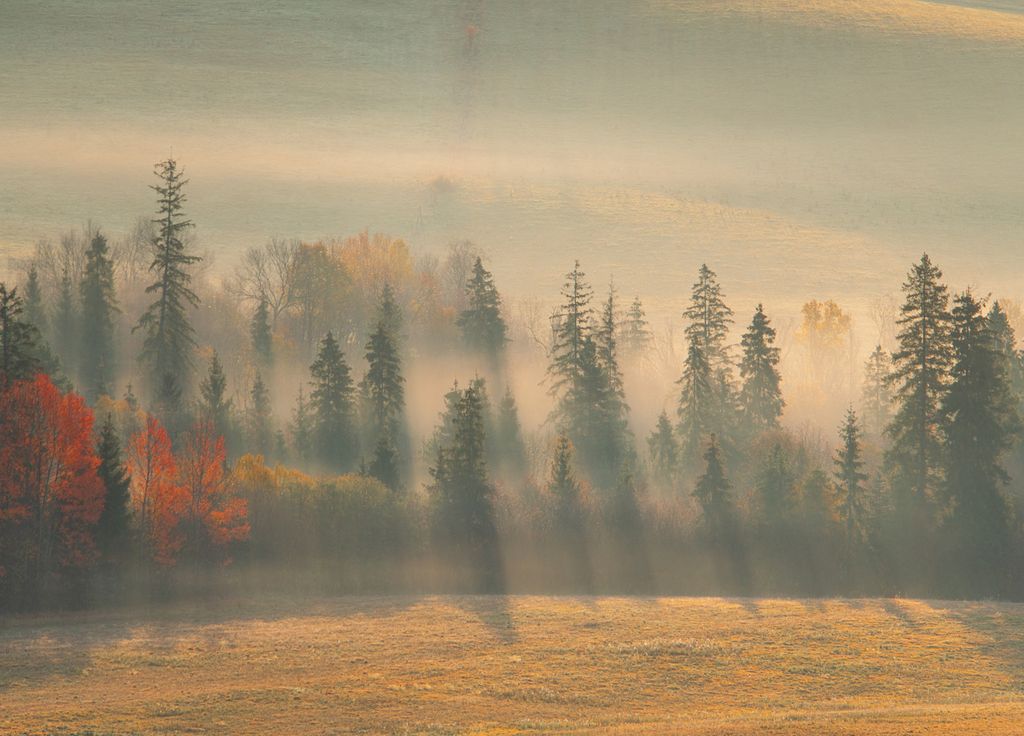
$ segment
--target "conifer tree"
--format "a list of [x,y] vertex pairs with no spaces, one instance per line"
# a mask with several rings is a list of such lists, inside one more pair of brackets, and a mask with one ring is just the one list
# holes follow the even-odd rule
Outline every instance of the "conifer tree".
[[44,304],[42,291],[36,266],[32,264],[28,273],[24,289],[24,312],[25,320],[34,326],[41,336],[45,336],[47,332],[48,321]]
[[836,452],[834,464],[835,511],[841,526],[848,557],[864,546],[867,542],[870,516],[867,494],[864,484],[868,477],[863,471],[863,461],[861,457],[861,429],[855,412],[851,407],[847,412],[839,431],[840,445]]
[[370,476],[375,477],[391,490],[396,491],[401,488],[400,469],[400,463],[399,454],[390,430],[387,429],[379,435],[368,470]]
[[248,408],[248,425],[249,443],[251,450],[269,459],[273,449],[273,433],[269,392],[257,370],[250,393],[250,404]]
[[1009,388],[1016,402],[1019,415],[1024,416],[1024,356],[1017,348],[1017,338],[1006,313],[999,303],[995,302],[987,314],[988,326],[997,349],[1004,363],[1006,376]]
[[817,535],[822,536],[827,534],[833,517],[831,488],[828,475],[820,468],[816,468],[806,475],[801,484],[800,498],[802,515],[807,528]]
[[636,357],[644,355],[650,347],[653,337],[641,302],[638,295],[633,300],[624,317],[622,325],[621,338],[622,348],[625,355],[632,357]]
[[507,477],[515,479],[521,478],[526,471],[526,450],[522,435],[516,400],[508,384],[498,408],[497,418],[495,423],[496,441],[501,460],[500,468]]
[[554,505],[554,521],[563,533],[570,530],[580,531],[583,521],[583,511],[580,486],[573,469],[573,449],[571,441],[564,435],[559,435],[555,441],[548,490],[552,497]]
[[705,437],[719,428],[710,366],[702,349],[697,341],[690,340],[682,376],[676,383],[681,387],[677,411],[678,419],[678,430],[681,441],[681,449],[683,457],[690,462],[697,457]]
[[584,344],[593,331],[593,315],[591,307],[592,291],[586,281],[578,260],[568,275],[561,291],[564,303],[552,318],[553,331],[548,372],[550,383],[550,393],[557,399],[556,416],[568,414],[570,397],[581,380],[584,372]]
[[889,382],[889,375],[892,367],[890,355],[878,345],[869,357],[865,366],[865,373],[862,394],[862,412],[866,431],[871,436],[880,437],[891,420],[892,408],[892,394]]
[[692,286],[691,301],[683,316],[689,321],[684,331],[687,339],[698,346],[705,356],[713,375],[725,374],[727,382],[731,382],[731,365],[729,353],[726,343],[729,328],[733,322],[733,312],[725,303],[715,273],[708,268],[705,263],[699,269],[698,281]]
[[1010,530],[1010,511],[1001,490],[1009,479],[1000,460],[1021,428],[1016,401],[1010,389],[1005,356],[1001,350],[982,311],[982,303],[968,291],[955,297],[951,318],[952,380],[943,402],[947,447],[945,485],[945,496],[948,506],[946,525],[953,538],[966,583],[972,594],[998,592],[1001,570],[1006,569]]
[[733,521],[733,506],[730,492],[731,486],[726,477],[721,451],[716,436],[711,434],[704,455],[705,469],[702,475],[698,478],[693,494],[702,508],[702,523],[713,538],[721,540],[731,534]]
[[653,470],[656,478],[663,483],[671,483],[678,469],[679,457],[679,447],[670,421],[666,412],[662,410],[655,429],[647,439]]
[[310,369],[313,378],[310,398],[312,411],[314,443],[319,459],[326,467],[339,471],[349,470],[358,454],[357,438],[354,428],[354,390],[348,365],[340,348],[332,333],[328,332],[320,344],[318,354]]
[[314,429],[312,411],[304,395],[303,387],[299,385],[298,394],[289,429],[295,454],[303,463],[308,464],[313,455],[313,435]]
[[213,351],[210,360],[208,371],[200,385],[201,402],[199,407],[201,418],[211,423],[216,436],[224,437],[230,434],[232,417],[233,401],[227,397],[227,380],[217,353]]
[[272,368],[273,362],[273,343],[269,309],[267,299],[261,299],[253,315],[250,327],[250,335],[252,348],[257,364],[264,370]]
[[443,541],[476,572],[476,584],[484,590],[498,590],[503,585],[497,542],[497,530],[493,500],[494,488],[488,480],[482,406],[477,388],[471,384],[461,395],[456,406],[453,431],[450,442],[438,449],[436,460],[431,472],[433,482],[430,489],[435,505],[435,511]]
[[395,346],[401,344],[403,337],[404,318],[401,308],[396,300],[394,290],[390,283],[385,283],[382,288],[378,308],[376,326],[383,325],[383,329],[387,332]]
[[395,320],[383,301],[376,326],[367,343],[365,355],[367,370],[360,384],[367,444],[376,446],[383,434],[389,434],[398,449],[401,457],[408,443],[405,428],[405,411],[404,378],[402,374],[402,363],[394,330]]
[[108,413],[101,430],[97,451],[101,463],[97,471],[104,488],[104,501],[103,510],[96,527],[95,537],[102,559],[114,563],[124,562],[129,558],[131,541],[130,528],[131,513],[130,506],[130,481],[122,454],[121,445],[112,416]]
[[80,295],[82,304],[79,353],[80,363],[79,376],[87,397],[94,400],[101,395],[110,394],[116,363],[116,348],[114,340],[114,318],[119,312],[115,292],[113,262],[109,252],[106,237],[96,232],[86,253],[86,263],[80,287]]
[[747,428],[753,432],[759,432],[777,427],[784,404],[780,388],[780,377],[777,367],[779,360],[779,349],[774,346],[776,332],[763,310],[763,306],[758,304],[750,326],[741,341],[743,355],[740,365],[740,375],[743,381],[739,397],[739,402]]
[[756,487],[764,521],[770,526],[776,526],[785,521],[792,510],[794,503],[794,478],[785,452],[779,442],[775,442],[758,473]]
[[508,329],[501,312],[501,298],[495,287],[492,274],[483,267],[481,258],[477,257],[473,265],[472,274],[466,286],[467,308],[460,313],[457,322],[462,334],[464,344],[470,349],[487,356],[496,364],[504,352],[508,337]]
[[53,336],[55,349],[65,370],[73,377],[77,366],[77,349],[79,345],[76,331],[78,324],[76,308],[72,288],[72,281],[66,266],[62,273],[57,302],[53,319]]
[[942,274],[925,253],[919,263],[913,266],[903,287],[905,298],[897,324],[899,347],[893,356],[893,369],[889,376],[897,404],[896,412],[886,431],[891,443],[886,455],[886,462],[893,477],[893,487],[900,506],[906,509],[908,503],[920,505],[933,498],[940,480],[942,467],[941,404],[946,392],[951,355],[947,288],[940,281]]
[[[198,256],[187,253],[183,238],[187,229],[193,226],[182,211],[186,199],[183,188],[187,181],[173,158],[156,164],[155,173],[161,181],[151,188],[158,193],[158,217],[154,222],[159,230],[153,242],[154,258],[149,269],[156,279],[146,289],[146,294],[155,294],[155,300],[141,316],[133,331],[141,329],[145,334],[140,360],[150,365],[153,386],[163,387],[161,393],[169,386],[166,376],[171,375],[179,393],[188,385],[188,376],[192,363],[192,351],[195,346],[194,330],[188,318],[188,309],[197,307],[200,300],[191,288],[190,267],[202,259]],[[165,401],[171,397],[166,395],[161,398]]]
[[0,391],[14,381],[28,379],[41,369],[38,353],[39,333],[35,326],[25,319],[23,302],[17,291],[17,287],[7,290],[6,285],[0,282]]

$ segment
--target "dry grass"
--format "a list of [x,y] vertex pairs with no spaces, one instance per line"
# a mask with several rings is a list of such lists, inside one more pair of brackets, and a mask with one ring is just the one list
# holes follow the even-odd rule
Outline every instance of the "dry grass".
[[503,597],[363,598],[320,600],[265,600],[136,612],[80,614],[9,620],[0,625],[0,733],[55,734],[481,733],[900,734],[1024,733],[1024,605],[875,600],[836,601]]

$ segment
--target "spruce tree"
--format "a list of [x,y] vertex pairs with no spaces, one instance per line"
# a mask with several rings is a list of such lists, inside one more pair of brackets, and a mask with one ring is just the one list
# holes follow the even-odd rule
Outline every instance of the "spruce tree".
[[477,257],[474,263],[471,276],[466,286],[467,308],[460,313],[457,321],[466,347],[488,357],[496,365],[504,352],[508,337],[508,329],[501,312],[501,299],[494,285],[492,274],[483,267],[481,259]]
[[298,390],[298,394],[289,429],[295,454],[304,464],[308,464],[313,457],[313,441],[314,428],[312,411],[306,400],[301,384]]
[[210,360],[208,371],[200,385],[201,400],[199,410],[201,418],[210,422],[216,435],[227,438],[231,433],[231,429],[233,402],[227,395],[227,380],[217,353],[213,351]]
[[786,454],[779,442],[774,442],[757,476],[756,489],[764,522],[769,526],[777,526],[786,521],[794,506],[794,486],[795,480]]
[[897,324],[899,347],[893,356],[893,369],[889,377],[897,404],[896,412],[887,429],[890,445],[886,457],[898,503],[906,511],[908,504],[920,506],[933,498],[940,482],[942,468],[941,405],[947,389],[951,352],[947,288],[941,282],[942,273],[925,254],[912,268],[903,287],[905,298]]
[[863,471],[864,464],[861,455],[861,429],[855,412],[851,407],[847,412],[839,431],[840,445],[835,454],[834,467],[835,511],[841,526],[849,564],[850,556],[867,544],[870,516],[866,490],[864,483],[868,477]]
[[892,393],[890,387],[889,376],[892,367],[890,355],[878,345],[867,360],[862,391],[862,410],[866,432],[872,437],[881,437],[891,419],[892,411]]
[[23,302],[15,287],[8,291],[6,285],[0,282],[0,389],[4,389],[14,381],[28,379],[42,368],[39,359],[38,344],[40,340],[37,328],[25,319]]
[[621,343],[624,354],[630,357],[642,357],[650,347],[653,337],[641,301],[637,295],[630,305],[623,319],[621,334]]
[[86,263],[80,287],[80,295],[82,304],[79,354],[80,364],[79,377],[87,397],[94,400],[101,395],[110,394],[116,365],[116,348],[114,340],[115,317],[119,312],[115,292],[113,261],[110,255],[106,238],[96,232],[86,253]]
[[727,379],[731,372],[731,362],[726,341],[732,321],[733,312],[725,303],[715,273],[704,264],[699,269],[698,280],[692,287],[690,304],[683,315],[688,321],[685,331],[687,339],[698,346],[704,354],[713,374],[717,377],[720,373],[724,373]]
[[266,299],[261,299],[253,315],[250,327],[251,344],[257,365],[264,370],[270,369],[273,364],[273,342],[268,303]]
[[77,333],[78,322],[75,301],[73,296],[72,281],[68,270],[65,266],[62,272],[57,301],[53,318],[53,337],[55,349],[65,370],[73,377],[78,364],[77,359],[77,351],[79,344]]
[[247,426],[251,451],[261,455],[265,458],[269,458],[273,451],[273,432],[269,392],[257,370],[250,393],[250,403],[248,409]]
[[647,439],[652,466],[655,477],[663,484],[671,483],[678,469],[679,459],[679,447],[670,421],[666,412],[662,410],[655,429]]
[[313,378],[310,398],[312,411],[314,443],[319,460],[325,467],[338,471],[350,470],[358,454],[358,444],[354,426],[354,390],[348,365],[340,348],[332,333],[328,332],[320,344],[318,354],[310,369]]
[[739,397],[739,402],[747,429],[755,433],[777,427],[784,404],[780,388],[780,377],[777,367],[779,360],[779,349],[774,346],[776,332],[763,310],[763,306],[758,304],[750,326],[741,339],[743,355],[740,365],[740,375],[743,382]]
[[676,383],[681,387],[677,410],[678,420],[678,430],[681,441],[681,451],[685,460],[690,461],[697,457],[705,437],[719,429],[716,400],[713,394],[713,380],[710,367],[703,351],[698,342],[691,340],[689,345],[682,376]]
[[[999,303],[995,302],[987,314],[988,326],[990,330],[998,352],[1002,358],[1010,391],[1014,397],[1018,410],[1018,414],[1024,417],[1024,356],[1017,348],[1017,338],[1006,313]],[[1021,447],[1018,441],[1016,446]]]
[[25,320],[34,326],[41,336],[46,336],[48,323],[37,267],[33,263],[29,270],[24,288],[24,310]]
[[586,281],[578,260],[568,275],[561,291],[564,302],[552,319],[553,332],[548,371],[550,393],[557,399],[556,416],[564,416],[571,412],[571,398],[584,373],[584,343],[593,332],[593,315],[591,307],[592,291]]
[[731,535],[733,522],[733,506],[730,492],[731,486],[726,477],[721,451],[716,436],[711,434],[704,454],[705,470],[697,481],[693,493],[702,510],[702,522],[706,531],[715,539],[722,540]]
[[1001,571],[1009,568],[1008,554],[1011,533],[1010,510],[1001,490],[1009,480],[1000,460],[1021,428],[1017,402],[1010,388],[1006,360],[982,311],[982,303],[968,291],[955,297],[952,313],[951,339],[953,356],[950,386],[943,402],[947,448],[945,484],[945,499],[948,510],[946,524],[967,587],[972,595],[999,593]]
[[404,378],[402,374],[402,363],[394,330],[394,322],[387,312],[383,303],[377,324],[366,345],[365,357],[367,364],[367,370],[360,384],[363,408],[366,442],[375,447],[383,434],[389,434],[398,449],[401,457],[408,443],[405,427],[405,411]]
[[583,522],[583,511],[580,486],[573,469],[573,449],[571,441],[564,435],[559,435],[555,441],[548,489],[553,501],[554,522],[561,532],[581,530]]
[[100,462],[97,472],[104,486],[104,501],[103,510],[95,529],[95,539],[103,560],[112,563],[124,562],[129,558],[131,538],[130,531],[131,509],[130,502],[130,481],[121,451],[121,444],[111,415],[107,414],[101,430],[97,451]]
[[[146,310],[132,331],[143,329],[145,336],[139,360],[150,365],[152,386],[167,387],[166,376],[171,375],[179,393],[188,385],[189,370],[192,366],[192,351],[195,346],[194,330],[188,318],[188,309],[197,307],[200,300],[191,288],[190,267],[202,259],[189,253],[183,240],[186,230],[194,225],[182,212],[186,199],[183,188],[187,181],[173,158],[156,164],[155,171],[161,182],[151,188],[158,193],[158,218],[153,221],[159,229],[153,242],[154,258],[149,269],[156,279],[146,289],[146,294],[155,294],[155,300]],[[160,397],[166,402],[169,396]]]
[[400,460],[398,450],[392,437],[390,430],[385,430],[378,438],[368,470],[369,475],[378,479],[391,490],[398,491],[401,487]]
[[501,459],[500,468],[506,478],[517,480],[522,478],[527,469],[526,450],[522,435],[522,431],[516,401],[510,386],[506,386],[505,392],[499,405],[495,428],[496,434],[496,441]]

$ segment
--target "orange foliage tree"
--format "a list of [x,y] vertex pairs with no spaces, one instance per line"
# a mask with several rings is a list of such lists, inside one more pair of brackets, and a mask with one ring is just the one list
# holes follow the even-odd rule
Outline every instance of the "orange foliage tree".
[[186,437],[179,461],[179,482],[186,495],[187,505],[183,521],[189,550],[195,555],[210,553],[232,542],[247,539],[250,529],[247,518],[247,502],[236,496],[232,476],[226,472],[224,439],[216,434],[210,421],[199,421]]
[[146,426],[132,438],[128,451],[128,462],[131,478],[131,491],[133,514],[140,552],[150,555],[161,565],[173,565],[185,541],[181,523],[187,509],[187,493],[177,482],[177,467],[167,432],[155,417],[149,416],[146,421]]
[[92,443],[93,415],[81,397],[73,393],[63,394],[45,374],[39,374],[34,379],[15,382],[0,395],[0,575],[13,571],[29,584],[61,568],[83,568],[97,559],[93,530],[101,515],[104,501],[104,487],[97,473],[100,462]]

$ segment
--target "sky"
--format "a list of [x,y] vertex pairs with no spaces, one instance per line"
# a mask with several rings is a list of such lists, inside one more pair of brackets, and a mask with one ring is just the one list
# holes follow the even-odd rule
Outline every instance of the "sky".
[[0,245],[8,268],[37,241],[91,220],[115,235],[152,210],[152,163],[173,154],[190,174],[189,203],[199,242],[227,270],[243,250],[275,236],[312,239],[372,230],[404,238],[418,251],[441,253],[451,240],[471,239],[488,253],[499,285],[514,299],[551,299],[576,258],[598,285],[614,280],[624,295],[643,295],[656,322],[677,319],[700,262],[715,268],[739,316],[761,301],[775,315],[793,317],[805,300],[834,298],[855,314],[864,345],[873,340],[865,314],[873,299],[897,292],[908,265],[927,249],[957,290],[969,286],[1002,298],[1019,299],[1024,271],[1024,17],[1009,0],[953,3],[916,0],[700,0],[501,2],[490,0],[269,2],[265,0],[194,2],[10,0],[0,4]]

